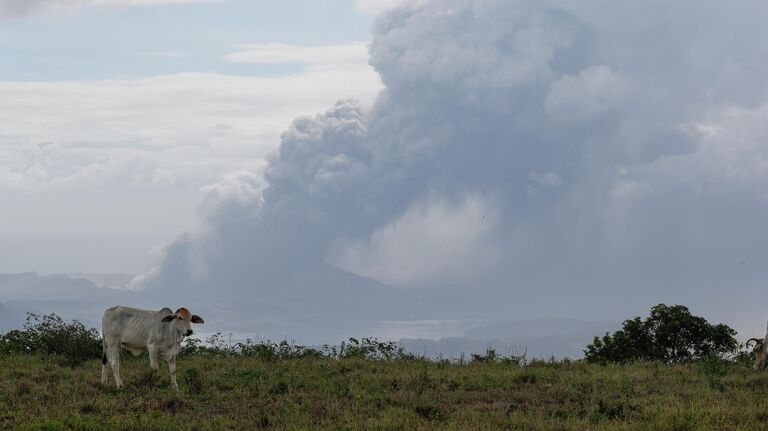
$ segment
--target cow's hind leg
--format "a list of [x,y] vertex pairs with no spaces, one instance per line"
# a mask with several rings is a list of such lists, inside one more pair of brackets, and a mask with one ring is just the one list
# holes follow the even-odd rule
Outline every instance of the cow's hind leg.
[[107,364],[108,360],[107,359],[106,348],[105,348],[102,355],[101,381],[102,385],[106,385],[108,382],[108,371]]
[[120,346],[117,342],[113,344],[109,344],[106,351],[107,353],[107,358],[112,368],[115,381],[116,387],[119,388],[123,387],[123,383],[120,376],[120,365],[119,360]]

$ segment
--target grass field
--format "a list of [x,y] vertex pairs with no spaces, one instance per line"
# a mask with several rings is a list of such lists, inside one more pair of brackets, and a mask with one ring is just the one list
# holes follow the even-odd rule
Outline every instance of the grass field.
[[187,357],[179,359],[180,392],[171,390],[166,368],[154,381],[149,374],[146,356],[123,360],[123,379],[127,387],[121,391],[99,385],[100,363],[94,360],[73,368],[43,356],[0,355],[0,429],[98,430],[103,429],[338,429],[409,430],[413,429],[634,430],[763,429],[768,418],[768,374],[737,365],[714,362],[675,366],[648,363],[603,366],[578,362],[535,362],[523,367],[512,364],[476,362],[464,365],[416,360],[377,361],[362,359],[300,359],[267,361],[253,358]]

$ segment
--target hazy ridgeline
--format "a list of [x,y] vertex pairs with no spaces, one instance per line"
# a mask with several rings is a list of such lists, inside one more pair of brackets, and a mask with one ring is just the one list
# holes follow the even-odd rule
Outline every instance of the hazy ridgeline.
[[[220,331],[234,342],[243,341],[247,338],[280,340],[287,339],[306,345],[335,344],[350,337],[374,337],[388,341],[397,340],[406,351],[435,358],[442,357],[458,358],[461,354],[483,353],[489,346],[507,355],[519,355],[527,351],[529,358],[580,358],[584,347],[593,337],[620,328],[618,321],[591,322],[578,319],[530,319],[525,316],[511,320],[509,314],[491,310],[480,312],[450,305],[454,300],[438,300],[433,297],[445,298],[448,293],[400,291],[357,277],[354,282],[367,282],[373,286],[360,285],[363,291],[350,295],[344,290],[329,296],[328,290],[352,276],[326,267],[327,280],[301,281],[313,288],[317,295],[306,295],[300,287],[261,294],[259,299],[202,298],[190,294],[185,296],[182,304],[175,295],[125,290],[124,284],[128,277],[80,274],[43,276],[34,273],[16,274],[0,274],[0,333],[23,326],[26,311],[41,315],[53,312],[66,319],[75,319],[90,327],[99,327],[102,311],[116,303],[155,310],[165,305],[173,309],[183,304],[206,318],[206,324],[196,329],[204,337]],[[123,283],[102,284],[113,279]]]

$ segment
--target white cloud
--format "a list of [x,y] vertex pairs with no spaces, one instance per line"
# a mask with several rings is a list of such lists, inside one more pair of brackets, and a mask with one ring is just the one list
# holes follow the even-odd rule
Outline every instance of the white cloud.
[[18,16],[38,10],[42,10],[71,9],[81,7],[125,6],[150,6],[180,4],[203,3],[219,2],[227,0],[0,0],[0,17],[5,16]]
[[[180,4],[203,3],[208,3],[223,2],[228,0],[80,0],[81,3],[90,6],[145,6],[169,4]],[[56,0],[49,0],[54,1]]]
[[367,45],[363,43],[340,45],[318,46],[303,46],[275,43],[263,44],[241,45],[237,47],[243,51],[230,54],[225,57],[228,61],[238,63],[269,64],[276,64],[297,63],[313,65],[367,65],[368,61]]
[[414,5],[427,2],[423,0],[357,0],[356,5],[357,10],[364,13],[376,14],[387,10],[406,5]]
[[307,111],[318,110],[332,102],[340,93],[371,102],[381,86],[378,77],[368,66],[345,66],[311,70],[291,76],[247,77],[216,74],[180,74],[120,80],[48,82],[0,82],[0,157],[4,162],[0,174],[6,181],[0,181],[0,189],[76,186],[91,187],[103,181],[153,185],[179,182],[203,185],[214,181],[224,172],[239,168],[255,168],[261,165],[266,154],[276,147],[280,134],[293,117]]
[[[257,171],[266,164],[265,157],[277,147],[282,130],[298,115],[324,108],[342,93],[371,103],[381,86],[378,77],[368,66],[312,69],[294,75],[253,77],[216,74],[177,74],[133,79],[47,82],[0,82],[0,201],[4,202],[0,226],[0,238],[7,244],[28,244],[25,253],[18,253],[10,246],[0,250],[4,271],[70,271],[75,270],[146,271],[156,258],[143,253],[154,243],[174,238],[180,231],[197,231],[198,215],[224,217],[223,210],[209,211],[208,202],[215,198],[236,201],[251,195],[245,186],[233,191],[222,184],[204,189],[201,209],[196,208],[201,198],[200,189],[232,173],[231,177],[246,182],[241,170]],[[205,267],[193,252],[188,262],[195,275],[205,274]],[[66,249],[79,251],[64,259],[55,255]],[[99,246],[84,248],[82,238],[90,238]],[[44,242],[53,240],[62,246],[51,250]]]

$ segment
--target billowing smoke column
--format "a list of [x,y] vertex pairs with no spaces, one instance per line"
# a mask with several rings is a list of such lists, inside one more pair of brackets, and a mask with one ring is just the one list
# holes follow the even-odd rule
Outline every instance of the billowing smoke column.
[[142,282],[151,289],[187,286],[213,296],[226,292],[249,298],[284,288],[313,290],[345,280],[353,287],[362,278],[329,276],[340,269],[388,284],[431,293],[449,311],[452,299],[462,307],[481,306],[478,295],[506,310],[581,315],[589,305],[605,306],[611,319],[663,300],[714,308],[719,299],[741,295],[748,298],[767,277],[762,271],[768,257],[768,140],[766,95],[768,70],[768,29],[761,20],[768,12],[765,1],[726,2],[702,0],[626,2],[607,1],[434,0],[385,12],[375,21],[370,61],[386,85],[372,109],[363,109],[354,101],[340,101],[325,114],[297,119],[282,137],[282,144],[263,172],[236,172],[208,189],[203,209],[207,230],[172,242],[162,265]]

